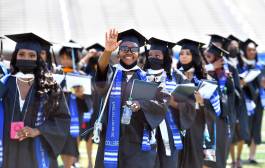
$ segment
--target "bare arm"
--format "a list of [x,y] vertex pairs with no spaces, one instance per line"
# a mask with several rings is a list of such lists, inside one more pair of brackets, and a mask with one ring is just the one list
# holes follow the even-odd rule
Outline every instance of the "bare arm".
[[104,72],[109,64],[110,59],[111,55],[111,53],[117,49],[121,42],[122,41],[117,41],[118,37],[118,31],[115,29],[110,29],[105,35],[105,49],[103,53],[99,59],[98,63],[98,67],[100,71],[100,72]]

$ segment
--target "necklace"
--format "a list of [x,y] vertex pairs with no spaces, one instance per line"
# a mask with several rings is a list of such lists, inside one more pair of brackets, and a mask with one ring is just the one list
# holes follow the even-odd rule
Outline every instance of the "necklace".
[[29,83],[33,81],[35,79],[33,78],[29,80],[25,80],[21,78],[16,78],[18,79],[22,82],[27,83]]

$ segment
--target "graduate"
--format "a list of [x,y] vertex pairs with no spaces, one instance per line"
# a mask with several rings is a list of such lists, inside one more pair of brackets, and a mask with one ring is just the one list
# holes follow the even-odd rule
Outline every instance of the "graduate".
[[[51,43],[47,41],[43,43],[41,47],[42,48],[41,51],[40,55],[43,61],[45,62],[47,67],[49,71],[53,72],[54,71],[56,66],[58,66],[55,64],[57,64],[55,56],[52,49],[52,53],[50,50],[51,50],[52,43]],[[52,56],[54,56],[54,58],[55,66],[52,61]]]
[[147,78],[148,82],[154,82],[160,85],[162,90],[169,94],[169,98],[167,98],[168,109],[167,112],[166,117],[159,125],[156,131],[156,136],[158,148],[158,156],[157,160],[156,167],[167,168],[174,168],[180,166],[179,154],[183,147],[182,138],[183,136],[181,132],[189,128],[195,115],[195,104],[193,99],[185,101],[180,101],[178,97],[171,97],[170,94],[178,84],[188,83],[184,75],[179,71],[171,68],[172,62],[172,48],[177,44],[162,40],[153,37],[149,39],[150,47],[144,68],[147,72]]
[[[69,107],[71,119],[70,133],[68,135],[67,141],[64,146],[63,151],[62,149],[61,155],[64,165],[64,167],[69,168],[74,165],[78,164],[79,154],[79,149],[78,149],[80,138],[80,133],[86,128],[84,125],[84,117],[87,112],[90,112],[91,106],[91,101],[87,100],[88,98],[84,94],[84,88],[79,85],[75,86],[67,91],[66,80],[64,79],[61,84],[62,87],[65,92],[66,99]],[[78,63],[80,59],[80,52],[81,46],[73,42],[69,42],[64,44],[64,45],[59,52],[59,58],[61,65],[61,71],[65,76],[70,74],[79,75],[85,75],[85,73],[78,69]],[[89,116],[91,114],[88,114],[88,118]]]
[[[144,72],[137,66],[137,62],[139,55],[140,47],[144,46],[147,39],[134,29],[130,29],[119,33],[115,29],[111,29],[106,34],[104,54],[99,59],[96,77],[96,85],[100,95],[104,96],[104,102],[99,117],[94,126],[94,141],[99,143],[95,166],[97,168],[123,167],[130,168],[142,168],[146,167],[150,168],[155,167],[155,163],[157,154],[157,150],[155,142],[155,136],[152,131],[164,120],[166,108],[162,101],[158,99],[150,100],[140,99],[142,100],[132,100],[131,93],[132,84],[134,79],[145,80],[146,76]],[[119,64],[113,66],[109,64],[111,55],[118,47],[118,52]]]
[[[214,163],[215,167],[222,168],[226,168],[226,163],[228,151],[230,145],[231,135],[231,121],[230,121],[232,113],[235,113],[234,105],[235,99],[235,95],[234,90],[235,90],[232,76],[229,70],[228,64],[225,64],[221,67],[212,71],[208,71],[207,79],[215,79],[218,83],[218,87],[220,104],[219,113],[215,110],[218,117],[214,120],[212,125],[214,125],[213,129],[209,130],[212,137],[214,137],[215,146],[216,152],[216,163]],[[221,59],[225,54],[229,54],[228,52],[218,47],[211,42],[209,46],[206,50],[206,55],[205,57],[206,63],[211,64]],[[207,163],[206,166],[210,166]]]
[[[91,111],[90,118],[89,122],[86,122],[85,124],[86,134],[82,137],[80,137],[86,141],[87,152],[89,165],[91,168],[93,167],[92,162],[92,144],[93,146],[92,135],[93,131],[88,131],[88,130],[92,130],[92,126],[93,127],[95,122],[98,117],[99,110],[101,101],[101,97],[100,96],[96,90],[95,82],[92,83],[92,95],[90,95],[90,99],[85,100],[89,100],[92,105]],[[86,73],[92,77],[92,81],[94,81],[96,73],[98,60],[99,58],[102,54],[104,50],[104,48],[101,44],[97,43],[87,47],[86,50],[87,52],[85,56],[79,61],[79,65]]]
[[48,71],[40,57],[41,45],[44,41],[43,39],[32,33],[9,35],[6,36],[17,43],[11,59],[11,74],[6,76],[1,79],[0,88],[1,92],[0,97],[1,98],[0,107],[1,120],[0,125],[1,132],[0,141],[0,167],[41,168],[56,167],[56,158],[61,151],[65,142],[70,126],[70,118],[68,109],[64,95],[61,90]]
[[248,72],[252,70],[257,70],[261,72],[261,74],[257,76],[254,80],[250,81],[245,81],[244,77],[241,78],[240,82],[242,87],[243,87],[245,102],[246,102],[247,110],[249,118],[249,124],[250,138],[247,142],[250,146],[249,159],[249,163],[252,164],[257,164],[257,161],[255,159],[257,145],[261,143],[261,128],[264,105],[262,103],[262,97],[264,96],[262,90],[260,77],[264,74],[264,66],[262,65],[258,62],[257,51],[256,49],[258,45],[256,42],[250,39],[247,39],[243,44],[243,49],[244,55],[240,56],[238,67],[240,75],[241,74],[245,72]]
[[104,48],[101,44],[97,43],[96,43],[92,45],[87,47],[86,50],[87,52],[85,56],[80,60],[79,65],[80,69],[81,69],[87,74],[92,75],[90,76],[95,76],[96,69],[97,67],[97,63],[99,58],[102,54],[104,50]]
[[[215,115],[212,109],[212,101],[214,97],[209,101],[209,100],[204,99],[198,91],[195,92],[196,106],[196,112],[193,121],[192,125],[186,132],[184,140],[184,149],[182,152],[182,162],[181,167],[187,168],[192,167],[203,167],[204,159],[204,152],[203,148],[204,142],[204,135],[206,122],[206,118],[214,118],[211,116]],[[179,54],[179,61],[177,67],[187,78],[191,82],[195,84],[195,86],[199,86],[202,79],[205,79],[205,74],[202,65],[200,49],[204,44],[199,42],[187,39],[183,39],[176,43],[182,47]]]
[[[235,89],[236,97],[235,104],[236,116],[235,116],[233,124],[231,125],[232,143],[230,147],[230,151],[232,162],[232,167],[242,167],[241,155],[243,147],[245,141],[249,140],[249,134],[248,117],[246,105],[243,93],[243,91],[240,85],[240,80],[239,78],[237,69],[239,64],[239,60],[243,53],[241,49],[243,42],[239,39],[232,35],[230,35],[227,37],[229,40],[225,46],[225,47],[229,53],[230,54],[225,57],[227,59],[227,63],[234,68],[229,69],[235,72],[231,73],[233,74],[233,78],[236,90]],[[235,155],[235,146],[237,146],[237,154],[235,158]]]

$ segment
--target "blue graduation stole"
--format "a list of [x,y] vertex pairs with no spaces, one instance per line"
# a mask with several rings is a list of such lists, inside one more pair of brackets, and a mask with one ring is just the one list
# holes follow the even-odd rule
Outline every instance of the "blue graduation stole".
[[[40,137],[39,136],[35,138],[34,137],[35,150],[38,166],[38,168],[49,168],[50,160],[50,158],[47,151],[43,148]],[[44,103],[44,99],[42,98],[41,97],[39,109],[37,114],[37,118],[35,122],[35,126],[38,126],[42,124],[45,120],[44,112],[43,111]]]
[[[121,103],[121,95],[122,75],[122,71],[117,69],[117,74],[114,80],[113,86],[109,97],[109,105],[108,110],[109,108],[108,115],[108,121],[107,125],[106,136],[104,152],[104,167],[107,168],[117,168],[118,166],[118,157],[119,147],[120,127],[120,123]],[[141,80],[146,80],[146,79],[142,71],[139,69],[138,71],[137,69],[137,74]],[[142,149],[146,147],[151,144],[147,143],[150,141],[144,141],[143,143],[142,141]],[[144,132],[143,139],[149,139],[148,134],[149,133],[145,134],[146,129],[144,129]]]
[[91,119],[91,117],[93,113],[93,107],[91,107],[89,111],[84,113],[83,116],[83,122],[88,123]]
[[[177,127],[171,111],[169,108],[166,114],[166,118],[165,118],[167,122],[168,124],[169,122],[169,127],[172,133],[174,142],[174,145],[177,150],[179,150],[183,149],[183,145],[180,134],[179,129]],[[167,91],[171,92],[170,93],[174,90],[176,86],[176,82],[173,80],[171,80],[167,78],[166,83],[166,87]]]
[[[141,147],[142,151],[149,151],[151,150],[150,137],[150,132],[145,125],[144,127],[142,140],[142,144]],[[140,79],[144,81],[146,81],[147,80],[146,75],[147,74],[140,70],[137,70],[137,74]]]
[[246,96],[245,97],[245,102],[247,110],[248,116],[250,116],[254,114],[255,112],[256,105],[254,101],[250,99]]
[[118,157],[119,145],[120,125],[120,120],[121,100],[121,95],[122,75],[122,71],[118,70],[117,74],[114,80],[114,82],[109,98],[109,103],[108,122],[107,127],[105,144],[104,155],[104,167],[107,168],[117,168],[118,166]]
[[[3,157],[4,146],[3,142],[4,134],[4,107],[3,100],[4,99],[0,98],[0,167],[4,166],[3,165],[3,158],[4,156]],[[7,80],[10,75],[5,75],[5,76],[1,78],[0,83],[1,81],[4,85],[5,84]]]
[[[221,113],[221,109],[220,98],[219,94],[218,89],[216,89],[213,94],[210,98],[209,100],[215,112],[217,117],[219,117]],[[195,84],[196,85],[198,86],[201,82],[198,78],[194,75],[193,79]]]
[[2,70],[4,74],[4,76],[8,74],[8,71],[4,64],[0,62],[0,67]]
[[151,150],[150,139],[150,133],[146,128],[146,126],[145,126],[143,131],[142,146],[141,147],[142,151],[150,151]]
[[260,93],[259,91],[260,94],[261,104],[264,110],[265,108],[265,89],[264,88],[260,88]]
[[69,101],[69,108],[71,117],[70,128],[70,132],[71,136],[76,138],[77,136],[78,138],[80,130],[79,125],[80,127],[79,123],[78,110],[76,99],[76,96],[74,94],[70,94]]

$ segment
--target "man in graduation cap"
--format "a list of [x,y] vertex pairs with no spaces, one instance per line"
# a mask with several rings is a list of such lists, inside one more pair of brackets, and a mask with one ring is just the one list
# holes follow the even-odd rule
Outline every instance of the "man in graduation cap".
[[70,124],[70,119],[67,105],[63,94],[56,82],[52,79],[52,75],[48,71],[44,63],[40,57],[41,46],[44,40],[33,33],[28,33],[24,34],[7,35],[6,36],[17,43],[11,59],[11,74],[2,78],[0,84],[1,89],[0,99],[1,97],[0,108],[0,146],[0,167],[40,168],[53,167],[57,167],[57,162],[56,158],[61,151],[66,139]]
[[[234,120],[235,112],[235,95],[234,90],[235,90],[230,67],[232,67],[227,64],[223,64],[225,65],[213,71],[208,71],[208,79],[212,79],[218,81],[218,86],[220,105],[218,109],[220,110],[214,122],[214,119],[211,124],[208,124],[209,126],[211,137],[215,138],[214,143],[215,141],[214,147],[215,145],[216,153],[216,167],[221,168],[226,168],[226,161],[229,148],[231,141],[231,125]],[[222,58],[225,54],[229,54],[228,52],[220,48],[211,42],[207,49],[207,53],[205,57],[207,63],[212,64]]]
[[[168,108],[165,119],[160,123],[157,129],[157,137],[158,152],[157,167],[161,167],[174,168],[179,166],[181,161],[179,161],[179,154],[183,147],[181,132],[182,131],[189,128],[191,125],[194,114],[195,116],[194,100],[192,99],[184,101],[180,101],[180,98],[177,96],[169,96],[164,98],[167,100]],[[147,76],[148,82],[153,82],[159,84],[161,88],[165,92],[169,94],[173,91],[178,84],[188,83],[185,76],[179,71],[175,69],[173,70],[171,66],[172,64],[172,48],[177,44],[170,42],[166,41],[152,37],[149,40],[150,48],[147,59],[146,57],[145,69],[147,72]]]
[[[140,47],[144,46],[147,39],[134,29],[130,29],[120,33],[113,29],[106,33],[105,48],[103,55],[99,58],[96,80],[97,89],[105,98],[106,102],[103,103],[102,110],[94,127],[94,142],[100,140],[95,167],[99,168],[104,167],[121,168],[125,167],[127,168],[154,167],[157,154],[156,147],[152,130],[158,126],[165,116],[165,106],[158,100],[135,100],[131,97],[133,90],[131,91],[134,78],[135,79],[142,80],[146,80],[146,74],[137,66],[137,62],[139,55]],[[118,48],[118,56],[120,61],[118,65],[113,66],[109,64],[111,55],[110,54]],[[101,130],[100,135],[97,131]],[[144,91],[143,94],[149,94]]]

